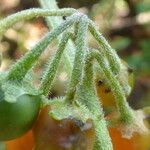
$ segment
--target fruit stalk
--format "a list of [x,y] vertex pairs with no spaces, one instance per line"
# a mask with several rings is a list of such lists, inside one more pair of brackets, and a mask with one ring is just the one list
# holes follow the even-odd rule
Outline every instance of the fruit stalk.
[[[68,45],[67,43],[66,49],[63,54],[63,59],[62,57],[65,67],[65,71],[66,69],[67,74],[70,78],[71,74],[71,73],[73,66],[73,62],[75,54],[75,49],[74,45],[72,41],[68,41]],[[56,9],[56,10],[58,9],[59,11],[59,8],[58,8],[56,0],[39,0],[40,5],[42,8],[51,10]],[[49,28],[49,29],[53,28],[52,29],[59,25],[63,22],[63,18],[60,16],[61,17],[57,16],[58,17],[53,16],[55,17],[46,17],[46,21]],[[58,42],[59,43],[62,37],[61,35],[57,38]]]
[[82,81],[77,90],[77,92],[75,98],[79,103],[81,103],[87,107],[93,115],[93,122],[95,127],[96,135],[96,141],[94,146],[94,150],[110,150],[114,149],[112,147],[111,140],[108,133],[107,126],[106,122],[104,118],[104,114],[100,103],[98,97],[97,99],[96,92],[94,87],[93,70],[93,60],[89,54],[88,53],[86,59],[85,63],[83,77]]
[[103,58],[106,58],[102,55],[103,54],[97,51],[99,50],[94,50],[94,48],[91,52],[91,57],[95,58],[98,62],[105,77],[114,94],[116,102],[116,104],[121,115],[121,121],[125,123],[129,124],[133,123],[134,117],[132,109],[131,109],[126,100],[126,98],[121,86],[120,85],[119,81],[116,78],[107,64],[105,59]]
[[74,64],[71,77],[67,91],[66,96],[66,101],[68,101],[72,99],[73,99],[77,84],[80,82],[82,72],[83,64],[84,64],[85,50],[88,48],[86,47],[87,41],[86,41],[88,25],[87,18],[85,15],[83,15],[80,20],[78,24],[78,30],[76,39],[75,43],[76,47],[76,51],[75,55]]
[[2,34],[9,28],[19,21],[22,21],[31,19],[35,17],[46,16],[69,16],[76,12],[76,10],[71,8],[66,8],[59,10],[53,10],[38,8],[31,8],[33,9],[24,10],[9,16],[4,19],[3,18],[0,22],[0,35]]
[[58,49],[56,52],[55,56],[54,56],[53,60],[50,59],[46,72],[43,77],[40,87],[40,89],[39,89],[43,94],[47,96],[48,95],[52,85],[54,79],[59,65],[60,63],[61,57],[65,49],[69,39],[73,36],[72,33],[68,32],[67,32],[63,34],[62,39],[61,39],[59,44]]
[[109,62],[110,68],[115,75],[117,75],[119,73],[120,69],[121,65],[120,67],[121,62],[119,57],[116,52],[109,44],[105,38],[103,36],[98,30],[93,22],[94,21],[89,20],[89,29],[91,33],[97,41],[98,43],[102,48],[103,52],[107,58]]

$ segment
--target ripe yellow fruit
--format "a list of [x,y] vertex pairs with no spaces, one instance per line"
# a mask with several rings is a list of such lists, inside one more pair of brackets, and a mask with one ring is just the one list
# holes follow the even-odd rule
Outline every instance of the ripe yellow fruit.
[[[101,69],[96,68],[97,71],[96,72],[95,82],[96,86],[97,94],[100,99],[101,102],[104,108],[108,109],[109,108],[115,107],[115,98],[106,80],[103,76],[101,72],[99,70]],[[117,78],[119,81],[123,89],[126,94],[127,98],[128,97],[130,93],[134,83],[133,70],[129,67],[127,63],[122,60],[122,68],[118,76],[117,77]]]

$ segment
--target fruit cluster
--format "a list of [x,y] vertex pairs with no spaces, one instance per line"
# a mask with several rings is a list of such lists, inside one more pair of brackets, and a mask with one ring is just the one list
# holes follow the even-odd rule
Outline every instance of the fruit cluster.
[[[140,150],[148,150],[149,146],[146,141],[150,138],[150,136],[143,133],[133,133],[133,137],[129,139],[124,139],[117,128],[121,124],[123,128],[132,129],[136,131],[141,128],[136,121],[135,114],[133,110],[129,106],[126,99],[131,91],[131,86],[132,74],[131,70],[126,63],[120,60],[114,49],[112,49],[106,40],[96,28],[93,22],[85,15],[73,9],[70,8],[66,9],[55,10],[41,9],[32,9],[23,11],[7,17],[0,21],[0,36],[10,27],[17,22],[21,20],[30,19],[34,17],[45,16],[67,16],[66,20],[49,32],[29,51],[16,63],[11,68],[9,71],[0,73],[0,141],[5,142],[7,150],[29,150],[33,149],[38,150],[47,150],[51,149],[56,150],[110,150],[114,149],[118,150],[123,149],[136,149],[140,147]],[[60,98],[49,99],[48,95],[51,90],[53,82],[66,47],[69,40],[73,42],[75,46],[74,55],[74,59],[70,75],[70,79],[65,96]],[[58,47],[54,57],[50,59],[49,63],[41,81],[39,88],[35,88],[33,74],[31,73],[34,66],[40,56],[52,41],[57,38],[61,33],[62,35]],[[99,45],[99,49],[93,49],[88,46],[87,35],[89,30]],[[113,116],[109,117],[110,113],[106,110],[110,108],[109,107],[114,109],[110,111],[117,114],[117,118]],[[107,111],[105,116],[102,107]],[[141,123],[143,126],[143,118],[141,118]],[[115,124],[114,128],[111,127]]]

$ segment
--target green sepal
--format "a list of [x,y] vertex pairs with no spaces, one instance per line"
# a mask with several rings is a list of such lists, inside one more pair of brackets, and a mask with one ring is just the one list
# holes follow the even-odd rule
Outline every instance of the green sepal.
[[25,83],[18,84],[10,82],[5,82],[1,84],[1,90],[4,91],[4,100],[11,103],[16,102],[19,96],[20,97],[22,95],[36,95],[34,96],[39,95],[41,94],[33,87],[29,84],[28,83],[24,84]]
[[35,78],[34,73],[32,69],[30,69],[25,76],[23,80],[23,83],[29,85],[29,84],[32,85],[34,80],[35,80]]
[[[80,105],[72,104],[71,105],[69,104],[68,106],[67,102],[66,104],[63,98],[59,99],[58,101],[58,99],[52,100],[53,102],[53,104],[51,104],[51,109],[49,113],[50,116],[57,120],[62,120],[68,118],[75,118],[82,121],[84,124],[88,119],[92,119],[93,116],[92,115],[88,109],[87,110],[86,106],[82,105],[78,106]],[[55,104],[54,102],[55,100]]]
[[7,73],[8,72],[0,72],[0,84],[3,80],[4,82],[5,77],[6,79]]

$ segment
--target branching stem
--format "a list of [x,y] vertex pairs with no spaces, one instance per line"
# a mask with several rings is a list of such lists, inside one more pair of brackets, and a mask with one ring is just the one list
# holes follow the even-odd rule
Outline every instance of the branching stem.
[[[65,100],[68,105],[72,99],[79,104],[81,103],[87,107],[93,115],[92,117],[95,127],[97,139],[93,150],[113,150],[112,145],[107,128],[106,121],[105,123],[104,115],[99,99],[97,98],[94,84],[93,69],[93,65],[95,58],[100,66],[103,74],[112,90],[116,100],[116,104],[121,115],[121,121],[124,123],[129,124],[133,123],[134,119],[133,111],[127,103],[124,91],[116,77],[119,73],[121,68],[121,63],[120,59],[115,50],[111,48],[109,44],[103,36],[96,28],[93,22],[84,15],[78,12],[74,9],[69,8],[54,10],[35,8],[33,9],[25,10],[9,16],[4,19],[0,20],[0,36],[10,27],[19,21],[26,20],[36,17],[45,16],[69,16],[63,23],[61,18],[61,23],[59,26],[59,21],[54,21],[52,24],[53,30],[45,35],[41,40],[16,63],[12,67],[8,73],[6,79],[10,81],[15,81],[19,82],[22,81],[26,74],[35,64],[42,53],[52,41],[71,26],[74,24],[77,28],[76,32],[75,41],[76,51],[72,50],[73,60],[69,54],[69,50],[66,51],[65,58],[67,58],[65,64],[69,63],[68,64],[69,69],[68,73],[71,77],[67,90]],[[43,95],[47,96],[50,90],[61,60],[62,55],[67,45],[69,39],[74,38],[71,32],[66,31],[59,39],[59,45],[54,57],[51,61],[50,59],[48,66],[41,83],[39,90]],[[97,41],[102,48],[102,52],[98,50],[92,49],[89,53],[87,46],[87,35],[88,29]],[[41,4],[44,8],[48,8],[47,3],[49,2],[46,0],[39,0]],[[46,19],[50,27],[51,22],[49,17]],[[71,47],[72,43],[70,43],[68,49]],[[54,5],[56,5],[55,0],[53,0]],[[75,59],[74,56],[74,51],[75,53]],[[57,18],[53,18],[54,20]]]
[[28,71],[28,70],[32,68],[34,64],[37,60],[41,54],[47,47],[52,41],[53,40],[64,31],[68,28],[79,19],[80,16],[75,14],[71,16],[65,21],[64,22],[49,33],[46,34],[32,49],[33,50],[28,51],[26,55],[19,60],[15,65],[13,65],[9,72],[7,79],[10,80],[21,81],[24,77]]
[[[75,54],[75,48],[74,43],[70,40],[69,40],[66,48],[63,54],[63,58],[62,59],[64,63],[65,66],[64,67],[68,77],[72,76],[71,75],[71,73],[73,66],[73,62]],[[40,5],[42,8],[51,10],[56,9],[56,10],[58,9],[59,11],[59,8],[58,8],[56,0],[38,0],[40,4]],[[53,16],[55,17],[46,17],[46,21],[49,28],[50,29],[52,29],[59,25],[63,22],[63,18],[60,16],[61,17],[56,16],[58,17]],[[59,43],[62,37],[61,35],[57,38],[58,42]]]

